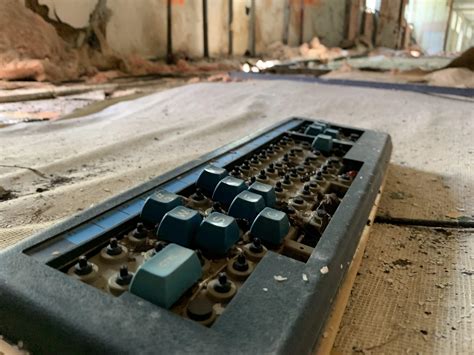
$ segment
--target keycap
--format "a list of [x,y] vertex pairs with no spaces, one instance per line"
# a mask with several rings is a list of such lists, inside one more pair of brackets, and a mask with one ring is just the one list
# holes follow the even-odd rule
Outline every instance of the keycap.
[[227,208],[238,194],[246,189],[247,187],[244,181],[240,179],[236,178],[232,176],[227,176],[220,181],[217,185],[212,196],[212,200],[220,202]]
[[332,137],[328,135],[322,134],[318,134],[313,141],[312,146],[315,149],[324,152],[330,152],[332,149],[333,144]]
[[231,217],[244,219],[252,223],[255,218],[261,210],[262,211],[265,207],[265,203],[263,197],[255,193],[248,191],[243,191],[236,196],[230,206],[228,213]]
[[276,194],[274,189],[273,186],[259,182],[255,182],[247,189],[250,191],[257,194],[262,196],[264,200],[267,207],[275,207],[276,199]]
[[339,136],[339,131],[335,129],[327,128],[326,128],[323,133],[326,135],[328,135],[335,139],[337,139]]
[[234,218],[218,212],[213,212],[202,221],[196,236],[196,245],[203,251],[215,255],[225,255],[229,250],[239,239],[239,228]]
[[202,220],[201,215],[195,210],[182,206],[177,206],[163,217],[158,229],[157,236],[162,240],[188,247],[192,246],[194,237]]
[[317,135],[323,133],[323,132],[325,128],[324,126],[317,123],[315,123],[308,126],[305,131],[305,134],[310,135],[316,136]]
[[201,278],[202,274],[201,265],[198,257],[194,251],[184,247],[174,244],[169,244],[165,248],[143,263],[136,272],[131,282],[130,289],[131,293],[161,307],[169,308],[182,296],[184,292],[190,288]]
[[223,168],[218,167],[211,164],[205,167],[199,176],[195,184],[202,189],[208,196],[212,196],[213,192],[214,192],[215,188],[219,182],[221,180],[228,175],[228,172]]
[[320,121],[316,121],[312,124],[316,124],[321,126],[325,128],[328,128],[328,124],[325,122]]
[[175,207],[183,204],[182,198],[174,193],[171,193],[165,190],[159,190],[152,195],[146,200],[141,212],[141,219],[144,221],[154,225],[158,224],[162,219],[164,215]]
[[278,245],[282,243],[284,237],[288,234],[290,226],[288,217],[287,217],[286,213],[267,207],[257,215],[250,229],[250,236],[258,238],[269,245]]

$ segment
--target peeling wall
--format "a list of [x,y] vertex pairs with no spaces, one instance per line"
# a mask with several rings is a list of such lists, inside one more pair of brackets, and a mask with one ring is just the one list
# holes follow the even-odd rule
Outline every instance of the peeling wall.
[[[234,55],[242,55],[254,48],[257,55],[265,51],[267,46],[278,41],[282,42],[287,41],[289,45],[296,46],[300,44],[300,38],[307,42],[317,35],[326,46],[338,46],[344,38],[346,0],[233,0],[231,10],[229,0],[207,0],[208,36],[209,55],[215,57],[228,55],[230,44]],[[104,27],[107,44],[116,52],[122,55],[136,54],[146,58],[164,58],[167,53],[167,0],[28,0],[47,6],[47,15],[57,27],[64,26],[77,37],[75,30],[87,30],[91,25],[91,18],[98,7],[106,13]],[[204,56],[203,0],[171,0],[172,36],[172,50],[174,54],[183,55],[192,58],[198,58]],[[232,44],[229,43],[229,17],[231,13]],[[255,21],[252,26],[252,11]],[[252,4],[256,7],[251,10]],[[302,18],[302,5],[304,9]]]
[[86,28],[89,24],[90,15],[92,14],[99,0],[82,0],[78,1],[64,0],[38,0],[39,4],[48,6],[49,11],[48,16],[53,20],[59,20],[77,29]]

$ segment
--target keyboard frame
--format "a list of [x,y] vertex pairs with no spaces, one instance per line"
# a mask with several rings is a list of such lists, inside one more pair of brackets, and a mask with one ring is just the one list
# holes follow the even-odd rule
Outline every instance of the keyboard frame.
[[[23,341],[26,349],[34,353],[154,353],[158,352],[177,353],[250,353],[309,353],[318,342],[338,291],[351,262],[387,169],[392,149],[391,139],[388,134],[325,122],[332,127],[364,132],[343,158],[364,163],[309,259],[305,263],[271,252],[267,254],[213,326],[208,328],[152,304],[128,292],[117,298],[76,280],[53,267],[65,267],[66,261],[45,261],[26,254],[32,247],[70,231],[137,198],[142,198],[174,178],[233,151],[244,148],[276,131],[287,132],[285,127],[296,126],[312,119],[293,117],[255,134],[238,140],[99,204],[1,252],[0,257],[0,333],[12,341]],[[288,278],[285,282],[278,282],[273,279],[277,274]],[[323,273],[319,270],[328,266],[329,272]],[[308,282],[303,280],[303,272],[309,278]]]

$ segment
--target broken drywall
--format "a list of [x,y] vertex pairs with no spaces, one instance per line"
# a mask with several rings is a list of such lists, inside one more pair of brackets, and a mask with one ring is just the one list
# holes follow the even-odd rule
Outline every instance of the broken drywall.
[[[208,53],[213,57],[228,55],[231,46],[233,55],[243,55],[248,52],[262,53],[271,44],[277,42],[287,43],[293,46],[309,41],[314,37],[318,37],[324,45],[338,46],[344,37],[344,29],[346,0],[257,0],[207,0]],[[26,6],[42,16],[44,20],[54,26],[60,37],[75,48],[79,48],[87,41],[97,45],[96,49],[107,47],[113,52],[123,56],[136,55],[146,58],[165,58],[167,54],[168,39],[167,28],[167,0],[83,0],[79,1],[63,0],[25,0]],[[172,51],[176,58],[199,58],[204,55],[203,0],[171,0]],[[95,38],[90,34],[98,31],[94,26],[99,26],[104,39]],[[228,34],[230,26],[233,34]]]
[[[106,35],[106,24],[112,11],[105,6],[106,0],[99,0],[90,18],[89,28],[74,31],[71,26],[52,21],[57,27],[47,22],[43,15],[49,20],[47,7],[39,5],[35,0],[27,1],[40,15],[17,0],[5,0],[0,2],[0,37],[0,79],[15,80],[22,79],[47,80],[55,82],[70,80],[86,79],[93,82],[104,81],[119,75],[141,75],[174,72],[195,72],[232,69],[233,65],[223,64],[199,64],[193,65],[178,59],[176,65],[167,65],[146,60],[141,56],[133,53],[122,55],[109,46]],[[59,35],[71,39],[79,38],[80,33],[84,39],[79,47],[75,42],[68,42]],[[200,46],[196,46],[191,48],[202,48],[202,42]]]
[[89,26],[90,17],[99,1],[100,0],[83,0],[79,1],[61,0],[38,0],[39,5],[46,5],[49,11],[48,14],[49,18],[56,21],[60,21],[69,25],[77,29],[85,28]]
[[84,68],[80,67],[78,53],[70,49],[67,45],[58,35],[54,27],[46,22],[38,15],[29,10],[20,2],[16,0],[5,0],[0,2],[0,47],[0,79],[18,79],[16,78],[43,80],[49,79],[54,80],[69,79],[77,76]]

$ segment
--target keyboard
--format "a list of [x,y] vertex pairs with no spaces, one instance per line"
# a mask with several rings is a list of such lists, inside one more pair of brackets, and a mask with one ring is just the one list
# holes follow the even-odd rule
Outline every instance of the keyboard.
[[14,341],[22,341],[26,349],[35,353],[113,353],[155,353],[160,352],[225,353],[311,352],[317,347],[336,295],[351,262],[386,172],[392,148],[390,137],[384,133],[333,124],[326,121],[295,117],[289,119],[253,136],[241,139],[100,204],[7,250],[0,254],[0,333]]

